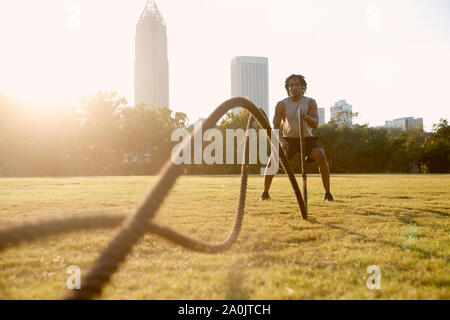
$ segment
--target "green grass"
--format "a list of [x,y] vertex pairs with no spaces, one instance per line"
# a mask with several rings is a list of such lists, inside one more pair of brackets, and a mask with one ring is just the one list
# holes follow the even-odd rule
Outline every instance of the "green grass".
[[[192,252],[151,234],[141,239],[102,293],[101,299],[450,299],[450,270],[448,264],[450,249],[450,175],[332,175],[331,182],[335,203],[324,203],[320,175],[308,176],[309,221],[301,220],[292,190],[285,175],[275,177],[271,191],[272,201],[261,203],[258,199],[262,191],[263,176],[250,176],[243,227],[237,243],[228,251],[212,255]],[[41,217],[53,217],[90,212],[132,213],[156,178],[152,177],[80,177],[76,178],[0,178],[0,227]],[[66,293],[66,268],[73,264],[80,266],[83,275],[119,229],[79,232],[44,239],[8,249],[0,254],[0,299],[57,299]],[[233,222],[239,187],[239,176],[197,176],[180,178],[156,217],[158,221],[199,239],[217,242],[225,238]],[[365,286],[369,275],[366,270],[372,264],[381,268],[381,290],[370,290]]]

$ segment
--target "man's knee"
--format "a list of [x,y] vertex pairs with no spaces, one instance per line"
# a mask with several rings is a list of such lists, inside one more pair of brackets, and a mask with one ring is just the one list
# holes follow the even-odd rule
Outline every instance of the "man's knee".
[[316,148],[311,152],[310,157],[319,163],[327,162],[326,161],[326,156],[324,150],[321,148]]
[[278,161],[273,161],[273,159],[270,159],[265,169],[264,175],[267,176],[273,176],[277,174],[279,170],[279,165]]

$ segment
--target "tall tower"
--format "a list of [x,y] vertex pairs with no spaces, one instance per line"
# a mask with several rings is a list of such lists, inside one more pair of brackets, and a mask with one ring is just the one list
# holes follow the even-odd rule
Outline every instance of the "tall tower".
[[[258,108],[263,108],[267,116],[269,117],[268,95],[268,59],[265,57],[259,57],[239,56],[232,59],[231,64],[231,96],[242,96],[247,98],[255,104]],[[239,112],[241,108],[235,108],[234,112]]]
[[136,26],[135,51],[134,76],[135,86],[135,105],[143,103],[149,108],[169,107],[169,79],[168,70],[167,47],[166,25],[162,16],[153,0],[148,0]]

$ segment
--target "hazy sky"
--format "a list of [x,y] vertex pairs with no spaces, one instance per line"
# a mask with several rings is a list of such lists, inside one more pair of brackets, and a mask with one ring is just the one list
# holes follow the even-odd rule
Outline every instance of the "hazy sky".
[[[329,106],[339,99],[346,99],[360,115],[355,122],[376,125],[384,124],[384,120],[408,116],[423,117],[426,131],[442,117],[450,119],[450,100],[447,87],[450,71],[450,0],[398,0],[392,1],[358,0],[157,0],[157,4],[167,24],[170,95],[170,109],[187,113],[191,121],[207,116],[216,106],[230,97],[230,62],[233,57],[241,55],[264,56],[269,58],[269,98],[271,118],[276,102],[285,97],[284,80],[291,72],[304,75],[308,83],[307,96],[314,97],[320,107],[326,107],[326,118],[329,119]],[[101,90],[116,91],[127,99],[130,105],[134,104],[134,47],[136,22],[148,0],[1,0],[0,5],[0,92],[22,99],[43,99],[58,102],[77,103],[82,96]]]

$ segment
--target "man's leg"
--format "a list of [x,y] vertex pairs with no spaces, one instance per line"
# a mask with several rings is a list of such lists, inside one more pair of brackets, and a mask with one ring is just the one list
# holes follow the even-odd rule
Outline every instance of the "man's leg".
[[330,181],[329,168],[325,153],[323,149],[321,148],[317,148],[313,149],[309,156],[317,162],[319,167],[319,171],[321,175],[324,189],[327,194],[331,193],[330,192]]
[[272,164],[270,159],[267,165],[264,176],[264,190],[260,198],[260,200],[264,201],[265,200],[270,200],[269,190],[273,179],[274,175],[269,174],[268,171],[269,171]]
[[274,175],[271,175],[265,174],[264,179],[264,192],[267,192],[268,193],[273,179]]
[[[279,162],[278,164],[276,163],[272,163],[272,161],[275,161],[272,153],[271,156],[267,165],[264,177],[264,191],[260,199],[263,200],[270,200],[269,192],[270,188],[274,175],[269,173],[274,173],[272,166],[273,165],[275,165],[275,172],[278,172],[279,168]],[[293,155],[291,151],[290,153],[291,148],[287,148],[280,152],[285,152],[289,162]],[[278,163],[280,160],[278,157]]]

